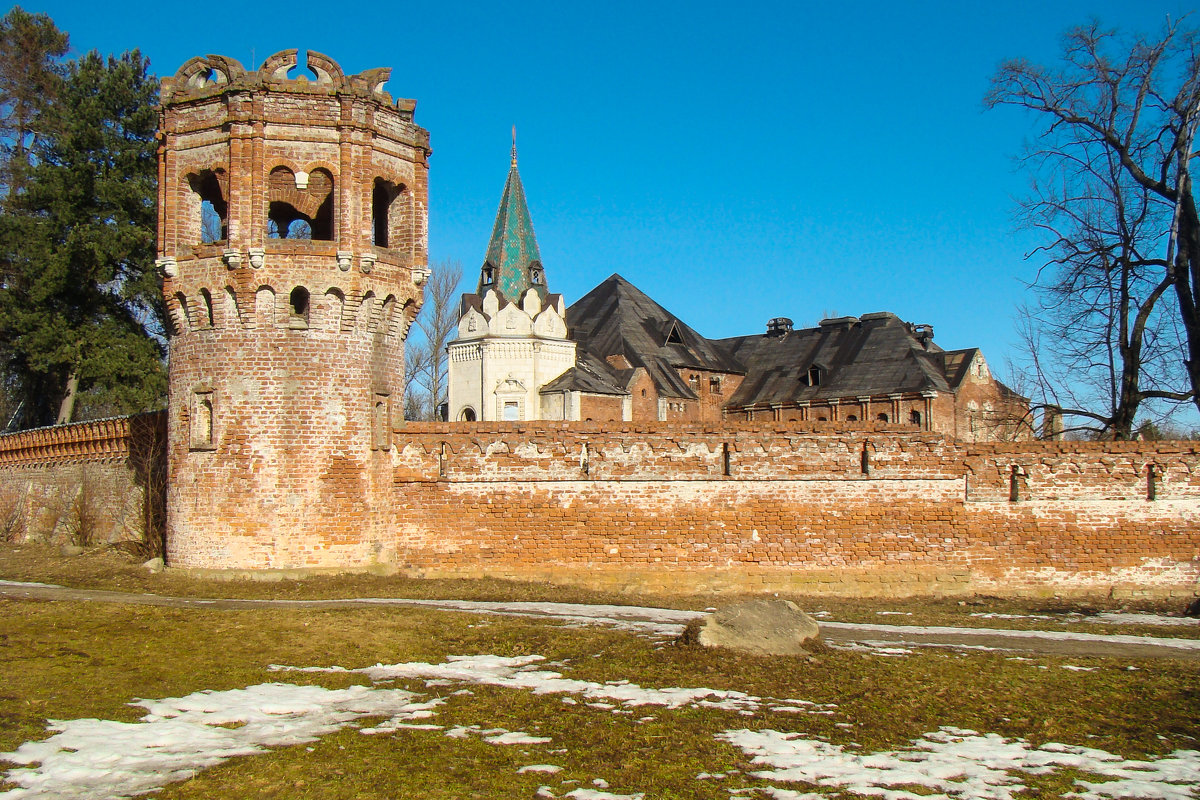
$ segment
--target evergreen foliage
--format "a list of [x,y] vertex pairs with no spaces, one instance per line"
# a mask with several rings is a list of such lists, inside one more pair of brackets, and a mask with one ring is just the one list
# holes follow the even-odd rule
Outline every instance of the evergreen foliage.
[[164,316],[158,277],[155,272],[157,88],[145,58],[136,51],[108,59],[93,51],[65,65],[56,102],[41,113],[27,184],[7,198],[0,222],[0,262],[4,278],[0,290],[0,339],[5,387],[18,403],[17,425],[27,427],[70,421],[73,416],[90,417],[127,413],[161,406],[166,390]]

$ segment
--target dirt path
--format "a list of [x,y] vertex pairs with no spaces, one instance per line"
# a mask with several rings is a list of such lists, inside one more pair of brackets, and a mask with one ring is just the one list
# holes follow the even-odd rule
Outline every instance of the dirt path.
[[[262,608],[347,608],[375,606],[419,606],[452,611],[542,618],[570,624],[592,624],[663,635],[677,635],[689,620],[703,616],[702,612],[642,607],[535,602],[498,602],[388,598],[362,598],[323,600],[298,600],[202,599],[63,587],[53,585],[0,580],[0,597],[16,600],[101,602],[183,608],[229,609]],[[820,621],[823,638],[838,643],[883,643],[891,647],[943,647],[1012,651],[1036,654],[1142,659],[1157,658],[1200,660],[1200,640],[1115,634],[1107,635],[1068,632],[849,623]]]

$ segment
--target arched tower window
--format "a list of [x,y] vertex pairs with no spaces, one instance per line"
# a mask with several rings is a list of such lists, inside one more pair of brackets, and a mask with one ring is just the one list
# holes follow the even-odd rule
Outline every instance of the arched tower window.
[[313,240],[330,240],[334,239],[333,211],[334,183],[332,175],[324,169],[316,169],[310,174],[292,172],[288,167],[280,166],[272,170],[269,176],[268,237],[276,239]]
[[187,180],[193,195],[199,200],[198,239],[199,243],[215,243],[228,239],[228,206],[226,197],[227,177],[224,170],[217,170],[206,170],[188,175]]
[[213,303],[211,295],[208,289],[204,288],[200,290],[201,304],[200,313],[201,317],[200,322],[201,327],[212,328],[214,320]]
[[481,282],[482,286],[487,287],[494,285],[495,279],[495,267],[489,262],[484,264],[481,275]]
[[372,242],[375,246],[387,248],[396,246],[402,243],[393,240],[392,229],[394,225],[396,213],[394,206],[396,200],[404,190],[404,186],[393,183],[382,178],[375,178],[372,195]]
[[914,409],[910,411],[910,423],[916,425],[921,425],[921,414],[918,410]]
[[305,287],[297,286],[291,292],[289,296],[289,327],[297,329],[308,329],[310,302],[310,293]]
[[530,268],[530,281],[531,285],[536,286],[544,285],[545,280],[544,276],[544,272],[541,266],[538,262],[534,262]]
[[459,421],[470,422],[476,421],[476,414],[474,409],[470,407],[464,407],[460,413],[459,417]]

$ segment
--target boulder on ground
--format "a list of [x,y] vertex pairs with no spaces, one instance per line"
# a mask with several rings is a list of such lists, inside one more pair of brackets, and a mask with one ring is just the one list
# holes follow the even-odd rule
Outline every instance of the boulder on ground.
[[705,618],[697,637],[699,644],[708,647],[724,647],[763,655],[802,655],[807,653],[803,645],[816,641],[820,634],[817,622],[791,601],[776,599],[757,599],[724,607]]
[[156,557],[143,562],[142,567],[153,573],[161,572],[165,567],[164,560],[160,557]]

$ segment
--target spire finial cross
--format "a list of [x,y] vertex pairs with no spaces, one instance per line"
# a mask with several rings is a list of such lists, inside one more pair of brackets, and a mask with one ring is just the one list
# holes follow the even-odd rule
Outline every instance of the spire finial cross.
[[515,124],[512,128],[512,139],[511,162],[511,166],[515,168],[517,165],[517,157],[516,134]]

